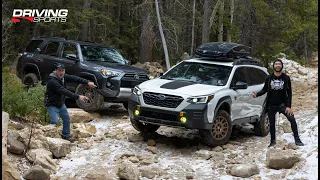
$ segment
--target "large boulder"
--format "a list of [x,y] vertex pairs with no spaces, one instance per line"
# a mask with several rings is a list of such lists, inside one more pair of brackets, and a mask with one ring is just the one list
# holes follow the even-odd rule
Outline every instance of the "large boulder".
[[89,113],[81,109],[77,108],[68,108],[68,111],[70,118],[71,123],[85,123],[89,122],[95,118]]
[[44,149],[32,149],[27,153],[27,157],[30,162],[34,164],[32,165],[39,165],[46,169],[53,170],[51,171],[55,172],[57,167],[55,163],[52,159],[52,152],[48,151]]
[[50,178],[50,171],[47,169],[45,169],[39,165],[36,165],[34,166],[29,169],[23,174],[23,178],[27,180],[49,180]]
[[44,133],[44,136],[54,138],[59,138],[61,137],[62,129],[63,128],[59,128],[57,125],[53,124],[51,124],[41,127],[41,129]]
[[269,149],[267,152],[266,156],[267,166],[272,169],[278,169],[276,170],[283,169],[289,169],[293,167],[295,163],[299,162],[300,160],[299,156],[296,154],[294,153],[296,152],[290,149],[285,150],[277,149]]
[[110,173],[110,170],[108,169],[98,168],[100,169],[96,169],[93,171],[88,173],[83,179],[86,180],[112,180],[117,179],[116,175]]
[[2,154],[2,180],[18,180],[22,179],[20,178],[20,174],[15,166],[11,163],[7,157]]
[[87,123],[73,123],[72,126],[74,129],[80,128],[84,129],[92,134],[95,134],[97,131],[95,126],[91,124]]
[[8,133],[8,137],[7,144],[8,142],[7,149],[10,153],[11,153],[19,155],[22,155],[25,149],[25,145],[20,141],[18,140],[19,134],[16,130],[9,130]]
[[47,137],[48,142],[50,151],[52,152],[54,157],[57,158],[64,157],[69,153],[71,152],[71,145],[70,141],[65,140],[63,139],[57,138],[53,138]]
[[138,180],[139,178],[139,172],[138,168],[133,166],[130,164],[126,162],[124,162],[119,166],[117,174],[120,179],[133,180]]
[[256,164],[236,164],[238,165],[234,165],[231,169],[231,175],[244,178],[247,178],[253,175],[259,174],[260,172]]
[[142,166],[144,167],[140,167],[139,169],[141,173],[141,176],[144,177],[151,179],[152,179],[156,176],[160,176],[166,173],[165,172],[165,171],[158,167],[154,166]]

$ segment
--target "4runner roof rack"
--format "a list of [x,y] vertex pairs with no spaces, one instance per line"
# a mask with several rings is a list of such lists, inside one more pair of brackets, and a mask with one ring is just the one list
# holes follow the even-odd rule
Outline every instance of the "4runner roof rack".
[[209,42],[211,43],[207,43],[200,46],[196,49],[195,54],[198,57],[208,57],[213,59],[211,60],[214,60],[220,58],[227,60],[231,58],[237,58],[246,57],[250,55],[251,53],[251,47],[240,44],[235,43],[223,42]]
[[37,37],[33,37],[32,39],[37,38],[42,38],[53,39],[57,39],[66,40],[66,38],[57,37],[53,37],[41,36],[35,36]]

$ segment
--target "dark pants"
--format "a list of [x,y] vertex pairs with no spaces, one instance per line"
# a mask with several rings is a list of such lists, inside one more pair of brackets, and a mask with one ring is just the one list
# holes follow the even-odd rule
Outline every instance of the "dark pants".
[[294,137],[299,137],[298,132],[296,120],[295,119],[293,114],[292,116],[285,113],[286,107],[287,106],[270,106],[268,109],[268,116],[270,124],[270,129],[271,141],[275,141],[275,130],[276,132],[275,123],[275,116],[277,112],[284,114],[289,121],[290,121],[291,127]]

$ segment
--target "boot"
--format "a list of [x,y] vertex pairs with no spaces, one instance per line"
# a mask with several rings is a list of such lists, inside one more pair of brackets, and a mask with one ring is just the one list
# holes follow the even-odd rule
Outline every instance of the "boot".
[[70,141],[71,143],[75,142],[75,139],[73,137],[69,136],[65,136],[61,135],[62,139],[64,139]]
[[299,137],[294,137],[295,141],[295,144],[298,146],[304,146],[304,145],[301,141]]
[[275,146],[276,145],[276,141],[275,140],[271,140],[270,145],[269,144],[268,148],[271,147]]

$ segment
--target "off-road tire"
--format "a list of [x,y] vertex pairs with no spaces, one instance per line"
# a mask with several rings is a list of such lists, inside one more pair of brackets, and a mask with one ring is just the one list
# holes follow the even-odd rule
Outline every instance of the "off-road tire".
[[82,109],[86,111],[96,111],[100,109],[104,102],[104,98],[95,88],[91,88],[87,85],[83,84],[79,84],[76,89],[76,94],[81,95],[83,95],[89,98],[90,100],[86,102],[84,102],[78,99],[76,101],[77,105]]
[[255,123],[254,126],[254,131],[255,135],[264,137],[268,135],[270,129],[270,125],[268,115],[265,113],[263,113],[260,119],[260,121]]
[[131,123],[134,128],[138,131],[142,133],[152,133],[158,130],[160,126],[158,125],[149,124],[140,122],[137,120],[132,119],[134,118],[130,118]]
[[199,130],[202,141],[206,144],[210,146],[217,146],[225,144],[229,139],[231,135],[232,131],[232,124],[230,116],[225,110],[219,110],[217,113],[216,118],[213,120],[212,127],[211,129],[203,129]]
[[22,83],[28,88],[35,87],[39,82],[39,80],[36,74],[34,73],[30,73],[26,74],[23,78]]

